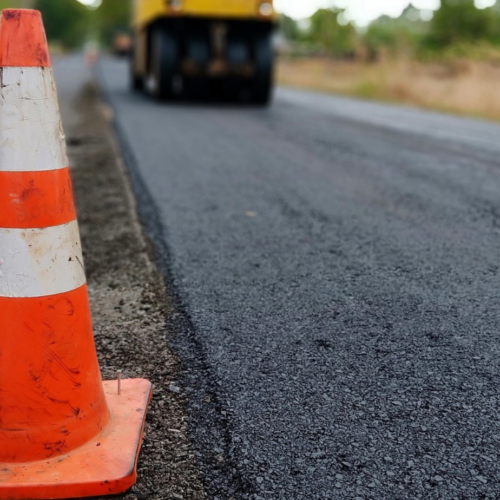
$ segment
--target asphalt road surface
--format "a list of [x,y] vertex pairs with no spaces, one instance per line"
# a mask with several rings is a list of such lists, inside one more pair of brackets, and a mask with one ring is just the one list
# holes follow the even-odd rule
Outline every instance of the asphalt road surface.
[[499,359],[500,355],[500,125],[402,108],[285,89],[278,89],[274,106],[268,109],[188,103],[158,104],[128,90],[126,63],[105,58],[100,64],[98,77],[111,104],[146,226],[157,245],[170,286],[178,301],[179,312],[170,324],[171,341],[184,362],[185,374],[180,387],[189,393],[192,435],[211,499],[500,499]]

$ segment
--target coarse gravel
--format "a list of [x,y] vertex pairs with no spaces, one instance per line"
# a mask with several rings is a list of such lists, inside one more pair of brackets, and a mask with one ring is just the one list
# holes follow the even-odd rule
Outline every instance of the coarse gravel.
[[[202,500],[206,497],[190,440],[186,409],[186,394],[178,388],[179,361],[169,348],[166,338],[168,319],[175,315],[175,308],[165,288],[163,279],[152,260],[152,248],[143,234],[135,213],[135,205],[113,136],[106,111],[94,84],[78,81],[80,91],[74,100],[74,88],[65,99],[65,78],[60,78],[59,83],[63,113],[72,118],[65,121],[69,156],[70,160],[92,309],[96,344],[103,380],[116,379],[117,370],[123,370],[123,378],[148,378],[154,385],[154,396],[148,410],[143,447],[139,458],[137,483],[128,493],[116,497],[125,500]],[[56,67],[56,74],[77,64],[75,59],[61,60]]]
[[499,447],[500,443],[499,403],[500,303],[498,255],[500,251],[500,126],[408,109],[280,89],[274,107],[265,109],[180,103],[160,105],[127,90],[127,64],[103,58],[98,78],[112,107],[144,222],[159,252],[161,267],[175,296],[180,319],[169,326],[169,339],[182,364],[179,388],[187,393],[192,446],[204,477],[205,490],[210,499],[295,500],[500,499]]

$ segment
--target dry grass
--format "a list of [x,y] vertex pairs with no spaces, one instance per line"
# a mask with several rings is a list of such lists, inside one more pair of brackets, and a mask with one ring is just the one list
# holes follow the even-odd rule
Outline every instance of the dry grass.
[[376,63],[364,63],[352,61],[337,61],[319,58],[303,59],[293,59],[281,58],[278,67],[278,80],[281,84],[323,91],[347,94],[364,98],[397,102],[426,108],[444,110],[461,114],[500,120],[500,65],[486,62],[469,62],[423,63],[401,60],[395,60]]

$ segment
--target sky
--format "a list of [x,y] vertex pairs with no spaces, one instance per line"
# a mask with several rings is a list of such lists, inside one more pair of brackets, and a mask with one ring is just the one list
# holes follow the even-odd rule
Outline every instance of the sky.
[[[274,4],[277,10],[297,19],[301,19],[306,18],[313,14],[318,8],[336,6],[342,8],[346,8],[346,13],[348,18],[360,26],[365,26],[375,19],[384,14],[394,17],[398,17],[409,4],[410,0],[275,0]],[[440,5],[440,0],[412,0],[413,5],[418,8],[424,10],[436,10]],[[475,0],[478,7],[483,8],[488,7],[496,3],[496,0]]]

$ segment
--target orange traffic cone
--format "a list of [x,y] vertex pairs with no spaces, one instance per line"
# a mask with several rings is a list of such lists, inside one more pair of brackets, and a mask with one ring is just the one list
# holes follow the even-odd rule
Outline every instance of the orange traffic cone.
[[94,345],[87,291],[64,138],[43,24],[39,12],[31,10],[3,10],[0,24],[0,499],[53,499],[121,493],[135,483],[137,457],[141,443],[147,407],[151,394],[151,384],[145,380],[122,380],[120,395],[117,382],[102,382]]

